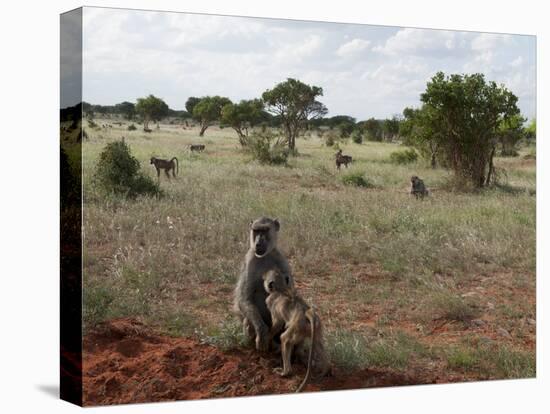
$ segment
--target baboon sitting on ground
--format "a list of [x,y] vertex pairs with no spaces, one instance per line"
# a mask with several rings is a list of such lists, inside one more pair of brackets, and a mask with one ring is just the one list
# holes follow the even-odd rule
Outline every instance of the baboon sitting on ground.
[[264,288],[269,294],[266,300],[266,304],[272,318],[271,339],[283,329],[284,330],[280,337],[283,368],[278,368],[274,371],[283,376],[288,376],[291,372],[291,359],[294,348],[302,345],[309,339],[310,340],[306,375],[296,392],[300,392],[310,379],[312,370],[320,377],[326,375],[330,370],[330,364],[324,348],[322,328],[320,319],[313,309],[297,294],[296,290],[287,284],[284,276],[278,270],[271,270],[264,275]]
[[411,187],[410,194],[413,195],[417,198],[423,198],[428,195],[429,195],[429,191],[426,187],[422,179],[421,179],[417,176],[412,176],[411,179]]
[[250,338],[255,339],[256,349],[263,351],[267,351],[270,345],[271,316],[266,304],[267,293],[264,288],[263,277],[269,270],[277,270],[283,275],[288,286],[293,287],[294,283],[288,262],[284,256],[277,248],[277,238],[280,227],[278,220],[265,217],[261,217],[250,224],[249,239],[250,247],[245,257],[241,272],[235,289],[233,311],[242,319],[244,334]]
[[336,164],[337,170],[340,170],[340,167],[343,163],[348,168],[348,164],[352,162],[352,156],[342,154],[342,150],[340,149],[336,154],[335,156],[336,160]]
[[162,168],[165,172],[167,178],[170,179],[169,173],[171,169],[172,175],[175,179],[176,175],[176,170],[179,174],[179,164],[178,160],[175,156],[171,160],[159,159],[151,156],[150,163],[155,166],[157,173],[157,177],[160,181],[160,171]]

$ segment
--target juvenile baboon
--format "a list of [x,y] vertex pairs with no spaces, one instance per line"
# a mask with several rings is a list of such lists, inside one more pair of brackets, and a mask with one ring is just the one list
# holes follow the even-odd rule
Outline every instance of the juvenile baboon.
[[302,346],[308,339],[310,340],[306,374],[296,392],[300,392],[310,379],[312,370],[316,371],[316,376],[324,376],[330,371],[330,364],[323,345],[322,328],[320,319],[313,309],[298,295],[295,289],[288,286],[283,275],[276,270],[271,270],[264,275],[264,288],[269,294],[266,300],[266,304],[272,319],[271,337],[284,329],[280,337],[283,367],[275,370],[280,376],[288,376],[291,372],[291,361],[292,353],[295,347]]
[[348,164],[352,162],[352,156],[342,154],[342,150],[340,150],[335,154],[336,164],[337,170],[340,170],[340,167],[343,163],[347,169],[348,165]]
[[148,128],[144,128],[143,130],[145,131],[143,132],[150,133],[152,132],[152,130]]
[[429,195],[429,191],[426,187],[422,179],[421,179],[417,176],[412,176],[411,179],[411,187],[410,194],[415,196],[417,198],[425,198],[423,197]]
[[176,175],[176,172],[179,173],[179,164],[178,160],[175,156],[171,160],[159,159],[151,156],[150,164],[153,164],[156,168],[158,180],[160,181],[160,170],[163,169],[168,179],[170,179],[169,173],[171,169],[172,175],[175,179]]
[[194,152],[192,151],[200,152],[204,151],[205,147],[205,145],[203,144],[191,144],[189,147],[190,151]]
[[278,220],[265,217],[261,217],[251,223],[249,231],[249,246],[234,293],[234,303],[233,310],[242,320],[245,336],[255,339],[256,348],[261,351],[267,351],[270,344],[271,317],[266,305],[267,293],[264,288],[263,277],[269,270],[278,270],[284,277],[290,287],[295,286],[287,260],[277,247],[277,238],[280,227]]

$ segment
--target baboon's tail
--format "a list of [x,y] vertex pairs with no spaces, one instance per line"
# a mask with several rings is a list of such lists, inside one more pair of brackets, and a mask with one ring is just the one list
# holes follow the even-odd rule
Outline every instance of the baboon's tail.
[[305,313],[306,317],[310,323],[311,329],[311,340],[306,374],[300,386],[296,389],[296,393],[300,393],[308,382],[311,376],[311,367],[313,358],[313,351],[315,336],[315,314],[313,308],[309,308]]
[[174,156],[171,160],[171,162],[175,160],[176,162],[176,173],[179,174],[179,162],[177,158],[175,157]]

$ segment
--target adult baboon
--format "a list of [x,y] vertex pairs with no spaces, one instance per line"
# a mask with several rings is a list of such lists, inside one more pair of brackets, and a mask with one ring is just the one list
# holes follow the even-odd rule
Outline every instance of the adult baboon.
[[352,156],[342,154],[342,150],[341,149],[336,153],[335,158],[337,170],[340,170],[340,167],[343,163],[348,168],[348,164],[352,162]]
[[194,152],[192,151],[200,152],[204,151],[205,147],[205,145],[203,144],[191,144],[189,147],[190,151]]
[[263,277],[268,270],[279,270],[289,286],[293,287],[294,283],[288,262],[284,256],[277,248],[277,237],[280,227],[278,220],[265,217],[261,217],[251,223],[249,232],[250,246],[244,260],[242,268],[234,293],[234,303],[233,310],[241,318],[245,335],[255,339],[256,348],[261,351],[267,351],[270,344],[269,338],[271,323],[271,317],[265,302],[267,295],[263,283]]
[[429,191],[426,187],[422,179],[421,179],[417,176],[412,176],[411,179],[411,187],[410,194],[415,196],[417,198],[425,198],[423,197],[429,195]]
[[178,160],[175,156],[171,160],[159,159],[151,156],[150,164],[153,164],[156,168],[158,180],[160,180],[160,170],[163,169],[165,173],[167,178],[170,179],[169,173],[171,169],[172,175],[175,179],[176,175],[176,172],[179,173],[179,164]]
[[303,345],[308,339],[310,340],[306,374],[296,392],[300,392],[308,382],[311,376],[312,369],[316,371],[317,376],[324,376],[330,371],[330,364],[324,348],[322,334],[322,327],[320,319],[314,311],[297,293],[295,289],[288,286],[283,275],[276,270],[271,270],[264,275],[264,288],[269,294],[266,300],[267,307],[270,312],[272,320],[271,337],[284,329],[280,337],[283,367],[275,370],[280,376],[288,376],[291,372],[291,358],[294,348]]

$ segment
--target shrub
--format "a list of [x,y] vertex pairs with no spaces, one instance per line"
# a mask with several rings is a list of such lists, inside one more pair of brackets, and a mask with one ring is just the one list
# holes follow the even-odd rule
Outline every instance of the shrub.
[[270,164],[277,165],[286,164],[288,159],[289,153],[284,137],[272,133],[272,132],[267,131],[265,132],[255,132],[244,139],[245,147],[244,145],[245,150],[251,154],[253,158],[264,164]]
[[344,185],[369,188],[374,187],[372,183],[367,180],[364,175],[364,173],[358,172],[355,172],[344,175],[341,179]]
[[98,124],[91,119],[90,120],[89,118],[88,123],[89,128],[94,129],[99,128]]
[[354,130],[351,136],[352,141],[357,144],[362,144],[363,140],[363,136],[361,132],[362,131],[357,130]]
[[138,195],[157,195],[160,191],[158,185],[149,177],[143,174],[140,170],[140,164],[138,160],[132,156],[130,149],[124,141],[118,141],[107,144],[101,153],[94,176],[96,183],[105,191],[125,195],[130,197],[134,197]]
[[417,152],[413,149],[407,149],[405,150],[392,152],[390,155],[390,161],[395,164],[407,164],[412,163],[417,161],[418,157]]
[[130,124],[129,126],[128,124],[127,130],[129,131],[133,131],[137,130],[137,128],[134,124]]

